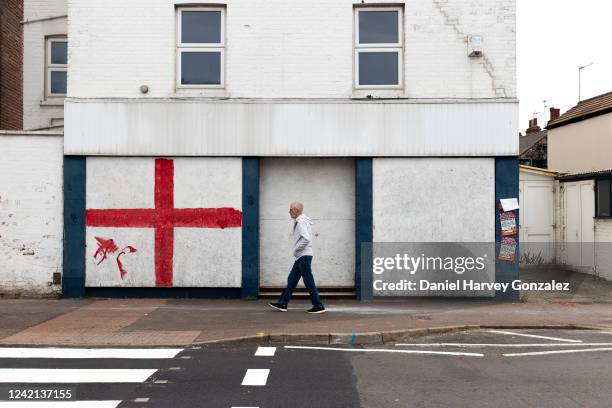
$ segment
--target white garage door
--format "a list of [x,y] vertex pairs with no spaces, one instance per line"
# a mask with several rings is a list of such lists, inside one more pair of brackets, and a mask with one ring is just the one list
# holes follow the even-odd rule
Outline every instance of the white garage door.
[[320,158],[272,158],[260,161],[260,287],[281,287],[285,285],[288,273],[293,263],[291,238],[293,222],[288,214],[289,204],[293,201],[301,201],[304,205],[304,213],[313,219],[314,247],[313,271],[318,287],[354,287],[355,261],[355,196],[354,159]]
[[552,177],[548,177],[544,180],[520,180],[520,197],[519,201],[521,206],[520,221],[520,244],[521,259],[528,263],[551,263],[554,259],[554,214],[553,187],[554,181]]
[[565,244],[565,262],[567,267],[580,271],[590,273],[594,264],[594,223],[593,219],[594,213],[594,193],[592,180],[564,183],[565,192],[564,196]]

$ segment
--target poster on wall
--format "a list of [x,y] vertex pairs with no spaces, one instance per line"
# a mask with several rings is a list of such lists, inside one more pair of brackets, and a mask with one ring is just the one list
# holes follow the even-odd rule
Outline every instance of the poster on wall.
[[507,212],[500,212],[501,235],[504,237],[510,236],[514,236],[518,234],[518,227],[516,221],[516,217],[514,211]]
[[502,261],[513,263],[515,259],[515,257],[517,246],[517,242],[515,238],[509,237],[502,238],[498,256],[498,259]]

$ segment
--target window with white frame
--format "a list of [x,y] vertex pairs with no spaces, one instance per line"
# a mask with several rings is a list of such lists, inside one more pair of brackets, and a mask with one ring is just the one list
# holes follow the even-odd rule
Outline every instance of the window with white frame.
[[402,88],[403,46],[403,7],[356,7],[354,15],[355,19],[355,45],[354,56],[355,88],[372,88],[393,89]]
[[177,11],[177,87],[182,88],[224,88],[225,22],[225,7],[179,7]]
[[67,90],[67,38],[65,37],[48,37],[46,40],[46,95],[49,97],[62,97],[66,96]]

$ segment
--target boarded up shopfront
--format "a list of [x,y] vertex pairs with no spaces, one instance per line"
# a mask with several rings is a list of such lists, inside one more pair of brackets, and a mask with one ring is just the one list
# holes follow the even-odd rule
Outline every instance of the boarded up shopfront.
[[119,158],[88,157],[86,171],[86,228],[85,283],[86,287],[186,287],[241,288],[241,228],[242,172],[241,158]]
[[291,201],[299,201],[304,203],[304,213],[313,219],[314,247],[313,270],[318,287],[355,288],[355,164],[352,158],[267,158],[260,161],[260,287],[265,288],[283,288],[294,259],[291,252],[293,223],[288,212]]
[[[386,256],[407,255],[412,257],[429,256],[433,248],[442,247],[442,251],[434,255],[452,256],[453,250],[438,243],[456,243],[455,250],[465,244],[464,250],[459,252],[463,258],[474,250],[473,256],[483,256],[489,266],[484,272],[465,273],[461,275],[441,269],[430,271],[422,270],[413,275],[405,270],[378,275],[377,279],[412,279],[419,285],[421,279],[437,282],[458,279],[473,279],[480,283],[492,283],[496,281],[493,261],[495,234],[495,160],[490,158],[374,158],[373,163],[373,236],[375,256]],[[402,296],[480,296],[491,297],[496,294],[493,290],[423,290],[402,291]]]

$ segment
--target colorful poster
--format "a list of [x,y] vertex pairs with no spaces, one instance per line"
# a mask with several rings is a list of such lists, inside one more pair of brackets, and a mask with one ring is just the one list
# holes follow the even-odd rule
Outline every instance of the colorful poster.
[[515,213],[512,211],[508,212],[500,212],[501,234],[503,236],[513,236],[518,234],[518,230]]
[[502,238],[498,256],[498,259],[504,261],[514,263],[517,244],[516,238],[506,237]]

